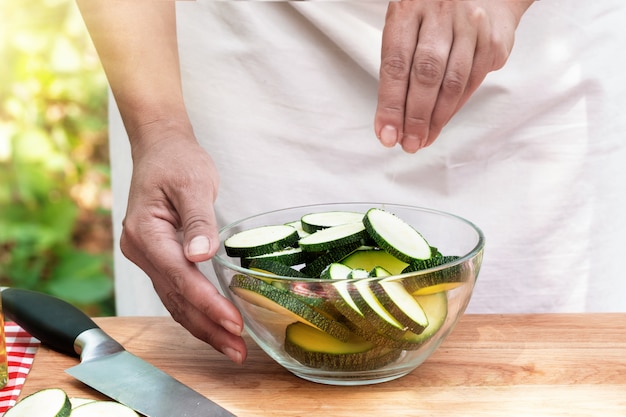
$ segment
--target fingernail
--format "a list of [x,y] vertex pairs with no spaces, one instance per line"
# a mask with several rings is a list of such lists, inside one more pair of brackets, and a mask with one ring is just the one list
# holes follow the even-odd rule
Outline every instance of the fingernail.
[[381,142],[384,146],[391,147],[396,144],[398,139],[397,135],[397,131],[395,127],[389,125],[385,125],[381,130],[380,134],[380,138]]
[[240,364],[243,362],[241,353],[233,348],[227,347],[223,349],[223,353],[230,359],[234,362],[238,364]]
[[403,137],[402,142],[402,146],[404,151],[408,153],[415,153],[419,150],[421,149],[421,140],[418,136],[414,135],[407,135]]
[[229,320],[226,320],[221,323],[223,328],[227,330],[230,333],[236,336],[241,336],[242,331],[242,327],[234,322]]
[[188,251],[189,256],[202,255],[209,253],[210,247],[210,243],[208,238],[204,236],[197,236],[192,239],[189,244]]

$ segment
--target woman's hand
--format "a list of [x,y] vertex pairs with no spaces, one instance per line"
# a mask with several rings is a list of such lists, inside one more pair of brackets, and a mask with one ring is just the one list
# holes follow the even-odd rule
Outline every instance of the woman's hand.
[[406,152],[413,153],[433,143],[445,125],[467,101],[489,72],[499,69],[506,63],[513,47],[515,31],[522,16],[533,1],[469,0],[405,0],[390,3],[383,32],[378,105],[375,117],[375,131],[382,144],[389,147],[400,144]]
[[149,275],[161,300],[173,317],[196,337],[207,342],[237,363],[242,363],[246,356],[246,347],[241,335],[243,324],[241,316],[236,307],[223,297],[198,269],[194,263],[208,260],[215,254],[219,246],[218,231],[213,205],[217,194],[218,176],[216,168],[211,158],[197,143],[191,132],[163,127],[157,123],[140,133],[149,140],[133,139],[133,171],[128,206],[121,239],[121,252]]

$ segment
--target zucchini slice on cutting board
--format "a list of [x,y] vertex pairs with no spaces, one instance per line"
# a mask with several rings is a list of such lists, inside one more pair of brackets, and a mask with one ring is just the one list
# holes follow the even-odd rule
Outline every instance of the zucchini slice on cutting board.
[[5,412],[4,417],[32,417],[36,416],[45,417],[69,417],[72,410],[69,398],[64,390],[57,388],[47,388],[35,392],[25,397],[14,405],[14,406]]

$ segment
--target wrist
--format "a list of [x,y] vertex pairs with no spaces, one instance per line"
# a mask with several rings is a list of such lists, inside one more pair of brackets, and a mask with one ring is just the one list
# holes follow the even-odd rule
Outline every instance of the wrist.
[[156,116],[151,119],[146,119],[135,125],[132,129],[128,129],[128,135],[131,147],[131,151],[133,160],[142,155],[146,152],[164,142],[171,144],[171,142],[191,141],[197,144],[194,132],[190,122],[186,116],[176,117],[160,117]]

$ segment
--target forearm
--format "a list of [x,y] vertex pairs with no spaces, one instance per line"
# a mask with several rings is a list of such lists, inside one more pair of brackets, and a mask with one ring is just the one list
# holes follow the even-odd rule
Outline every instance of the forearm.
[[129,136],[134,148],[145,138],[154,136],[147,132],[169,126],[176,130],[191,129],[183,101],[176,34],[175,1],[134,0],[77,0],[82,15],[99,55]]

